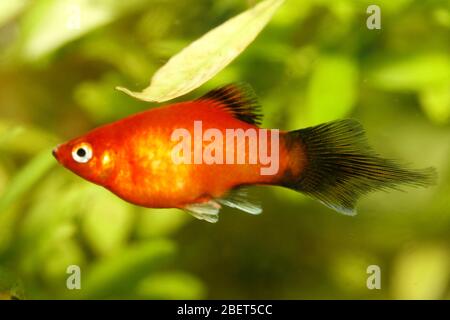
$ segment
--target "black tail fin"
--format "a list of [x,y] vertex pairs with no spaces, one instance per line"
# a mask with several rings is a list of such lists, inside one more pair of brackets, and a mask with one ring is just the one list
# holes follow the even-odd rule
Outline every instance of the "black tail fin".
[[[326,123],[316,126],[289,132],[286,137],[288,141],[287,145],[292,147],[291,152],[300,152],[298,161],[304,161],[305,165],[300,176],[294,177],[288,174],[281,184],[311,196],[317,199],[327,206],[347,215],[356,215],[355,206],[356,202],[360,196],[376,190],[398,189],[398,185],[406,185],[424,187],[434,184],[437,176],[434,167],[420,170],[413,170],[402,168],[396,161],[380,158],[368,145],[363,128],[357,121],[348,119]],[[294,148],[296,142],[298,147]]]

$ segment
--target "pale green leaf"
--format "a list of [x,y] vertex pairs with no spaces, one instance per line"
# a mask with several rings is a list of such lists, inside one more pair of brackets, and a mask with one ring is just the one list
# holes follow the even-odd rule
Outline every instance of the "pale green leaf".
[[269,21],[277,9],[285,0],[265,0],[254,7],[230,19],[207,33],[174,56],[154,74],[149,87],[140,92],[134,92],[122,87],[116,88],[140,100],[161,102],[173,99],[190,92],[212,78],[241,53],[256,37]]

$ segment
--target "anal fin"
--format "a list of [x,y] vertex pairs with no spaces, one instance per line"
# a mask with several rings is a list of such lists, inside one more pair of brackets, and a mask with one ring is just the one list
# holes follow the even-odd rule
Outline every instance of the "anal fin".
[[218,217],[219,211],[221,207],[220,204],[213,200],[208,200],[210,201],[200,203],[196,203],[190,204],[183,208],[191,214],[191,215],[200,220],[204,220],[211,223],[215,223],[218,221]]
[[224,197],[220,198],[211,199],[207,201],[189,204],[183,207],[186,211],[197,219],[204,220],[211,223],[217,223],[219,216],[219,212],[222,205],[237,209],[255,215],[262,213],[261,205],[254,200],[249,198],[247,189],[243,188],[235,188],[227,193]]
[[226,196],[222,198],[216,199],[220,204],[233,208],[235,208],[254,215],[260,214],[262,211],[261,205],[254,200],[249,197],[248,192],[246,188],[237,188],[230,191]]

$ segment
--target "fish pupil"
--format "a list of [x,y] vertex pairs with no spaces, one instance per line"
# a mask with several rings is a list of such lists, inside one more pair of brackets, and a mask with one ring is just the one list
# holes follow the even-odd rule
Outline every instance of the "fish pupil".
[[86,150],[82,148],[79,148],[76,153],[77,153],[77,155],[81,158],[85,157],[86,155]]

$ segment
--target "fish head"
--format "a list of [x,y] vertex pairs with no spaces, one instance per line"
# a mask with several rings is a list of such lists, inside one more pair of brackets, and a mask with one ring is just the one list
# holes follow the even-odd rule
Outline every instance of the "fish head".
[[117,161],[117,152],[111,142],[100,132],[93,132],[89,134],[69,141],[54,148],[52,152],[57,161],[72,172],[89,181],[101,185],[106,186],[115,170]]

